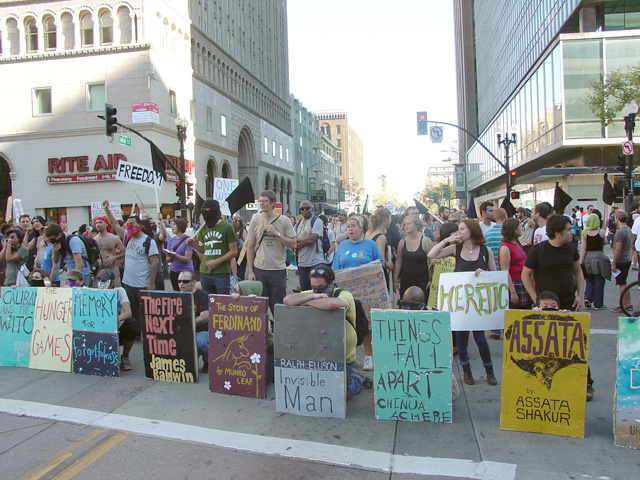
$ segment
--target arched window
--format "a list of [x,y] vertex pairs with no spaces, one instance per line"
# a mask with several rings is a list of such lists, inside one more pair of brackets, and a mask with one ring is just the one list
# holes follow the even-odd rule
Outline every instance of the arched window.
[[17,21],[13,18],[8,18],[6,22],[7,32],[7,36],[9,43],[9,51],[10,55],[19,55],[20,51],[20,34]]
[[25,20],[25,29],[26,51],[30,53],[38,51],[38,32],[35,19],[31,17]]
[[100,41],[100,45],[109,45],[113,43],[113,21],[110,12],[107,10],[103,10],[99,15]]
[[57,34],[55,21],[52,15],[48,15],[44,17],[43,22],[44,36],[45,50],[49,51],[56,50],[57,46]]
[[75,45],[75,29],[76,27],[73,21],[73,16],[68,12],[64,12],[61,16],[62,29],[62,33],[64,40],[64,50],[70,50],[74,49]]
[[90,12],[83,12],[80,17],[81,41],[81,47],[88,47],[93,46],[93,21]]
[[130,44],[132,40],[132,32],[130,12],[128,8],[122,5],[117,12],[118,22],[120,29],[120,44]]

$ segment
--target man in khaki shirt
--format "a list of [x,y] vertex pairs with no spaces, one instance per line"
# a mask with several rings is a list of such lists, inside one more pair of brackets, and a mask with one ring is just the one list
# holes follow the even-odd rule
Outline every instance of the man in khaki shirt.
[[273,210],[277,199],[274,191],[266,190],[259,194],[259,213],[254,214],[249,225],[247,239],[247,280],[256,280],[263,283],[263,295],[269,296],[269,305],[272,312],[276,303],[282,303],[286,294],[286,252],[285,247],[296,249],[296,235],[290,220],[285,216],[278,214]]

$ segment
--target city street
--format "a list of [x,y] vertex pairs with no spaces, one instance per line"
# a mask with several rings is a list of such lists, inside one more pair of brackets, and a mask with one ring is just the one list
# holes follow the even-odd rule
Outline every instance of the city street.
[[[132,353],[133,370],[116,379],[15,368],[0,368],[0,462],[3,478],[153,478],[158,480],[177,478],[245,478],[258,473],[262,478],[404,478],[417,474],[416,478],[533,479],[605,478],[634,479],[640,461],[638,451],[613,445],[612,420],[616,359],[617,316],[608,310],[591,311],[590,365],[595,383],[595,399],[587,405],[585,439],[508,431],[499,429],[501,373],[498,388],[486,384],[475,346],[469,347],[477,385],[462,385],[462,394],[453,407],[453,424],[417,423],[374,420],[373,390],[365,390],[349,401],[346,420],[305,417],[276,413],[274,386],[269,384],[265,401],[209,392],[206,373],[196,385],[148,380],[144,376],[141,344],[137,342]],[[501,372],[502,341],[489,340],[497,372]],[[607,281],[605,302],[608,307],[615,306],[617,287]],[[459,379],[461,371],[456,358],[453,370]],[[289,274],[289,288],[295,287],[295,274]]]

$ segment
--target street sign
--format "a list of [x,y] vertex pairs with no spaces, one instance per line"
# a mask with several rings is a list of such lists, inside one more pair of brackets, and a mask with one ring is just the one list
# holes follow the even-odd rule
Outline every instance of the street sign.
[[123,145],[129,146],[133,145],[132,144],[131,138],[123,135],[119,135],[119,143]]
[[435,126],[430,128],[430,138],[433,144],[434,143],[442,143],[443,134],[443,130],[441,126]]
[[633,146],[633,142],[631,141],[624,141],[622,144],[622,149],[624,154],[627,155],[633,155],[634,151]]
[[640,187],[640,181],[634,181],[633,184],[634,189],[636,187]]
[[326,202],[326,191],[324,190],[317,190],[316,189],[315,194],[311,195],[311,202]]

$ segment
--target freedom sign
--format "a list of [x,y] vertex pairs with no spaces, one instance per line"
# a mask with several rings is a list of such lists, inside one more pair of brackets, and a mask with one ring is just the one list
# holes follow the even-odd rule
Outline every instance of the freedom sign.
[[506,271],[483,271],[476,277],[474,272],[442,273],[439,278],[438,301],[438,310],[450,312],[451,316],[451,331],[466,331],[500,329],[504,329],[504,312],[508,309],[510,294],[508,286],[508,277]]
[[163,181],[161,173],[153,170],[152,168],[139,165],[129,162],[120,162],[116,174],[116,180],[118,180],[143,186],[160,189]]

